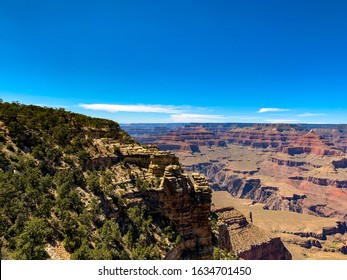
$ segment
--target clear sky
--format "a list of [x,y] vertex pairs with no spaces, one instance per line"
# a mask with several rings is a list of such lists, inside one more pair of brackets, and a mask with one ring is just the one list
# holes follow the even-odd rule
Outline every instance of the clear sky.
[[196,0],[152,0],[136,1],[128,0],[68,1],[2,0],[0,4],[0,96],[3,100],[57,107],[64,107],[68,110],[115,120],[121,123],[138,122],[274,122],[315,123],[347,123],[347,0]]

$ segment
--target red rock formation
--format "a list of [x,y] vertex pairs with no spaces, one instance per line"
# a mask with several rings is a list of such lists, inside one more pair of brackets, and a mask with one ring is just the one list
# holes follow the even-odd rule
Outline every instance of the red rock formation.
[[347,149],[347,128],[344,126],[330,126],[324,127],[322,124],[320,127],[311,129],[312,125],[272,124],[196,124],[182,125],[154,125],[154,127],[141,125],[128,125],[124,127],[134,138],[144,144],[149,143],[157,143],[159,147],[171,150],[170,145],[175,145],[173,150],[188,150],[190,144],[201,146],[208,145],[220,145],[235,144],[245,146],[250,146],[255,148],[272,149],[292,154],[303,153],[313,153],[319,155],[335,156],[344,153]]
[[288,147],[283,149],[283,151],[291,155],[306,153],[310,154],[311,153],[322,156],[339,156],[344,154],[341,150],[331,148],[334,144],[326,140],[321,136],[311,131],[310,132],[300,137],[292,144]]
[[314,183],[315,184],[321,186],[334,186],[337,188],[347,188],[347,180],[336,180],[325,178],[321,178],[310,176],[309,177],[295,176],[296,177],[291,177],[288,179],[298,180],[302,180]]
[[[158,132],[151,131],[153,143],[161,143],[170,149],[170,145],[175,145],[175,151],[181,151],[182,162],[186,169],[203,173],[209,177],[215,190],[226,190],[236,197],[247,198],[264,203],[268,209],[277,210],[287,210],[337,218],[347,221],[345,196],[346,197],[347,180],[342,169],[347,168],[347,160],[343,152],[347,150],[347,126],[335,125],[249,124],[193,124],[189,125],[177,125]],[[230,151],[236,150],[236,145],[250,147],[255,149],[240,148],[246,155],[244,160],[242,154],[236,152],[235,157]],[[327,204],[318,211],[311,211],[310,207],[318,204]],[[223,151],[219,146],[226,150],[226,157],[223,157]],[[194,157],[192,146],[198,154]],[[257,184],[256,178],[265,183]],[[343,191],[341,195],[336,194],[338,190]],[[212,147],[208,150],[203,146]],[[254,162],[252,156],[252,152],[254,156]],[[199,160],[203,162],[193,162]]]

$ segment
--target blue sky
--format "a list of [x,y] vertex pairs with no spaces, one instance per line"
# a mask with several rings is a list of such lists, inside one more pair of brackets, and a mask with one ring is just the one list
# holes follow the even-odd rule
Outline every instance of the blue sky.
[[320,123],[347,123],[347,1],[341,0],[278,0],[172,1],[34,1],[5,0],[0,3],[0,97],[6,101],[19,101],[23,103],[59,107],[93,116],[109,118],[122,123],[137,122],[253,122]]

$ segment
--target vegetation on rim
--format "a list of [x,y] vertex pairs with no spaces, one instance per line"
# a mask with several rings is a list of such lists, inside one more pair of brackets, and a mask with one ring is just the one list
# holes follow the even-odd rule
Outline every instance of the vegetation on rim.
[[[154,180],[146,178],[141,167],[126,163],[119,147],[123,145],[137,145],[126,132],[122,131],[117,123],[109,120],[93,118],[59,109],[23,105],[17,102],[5,103],[0,100],[0,211],[1,259],[43,259],[52,258],[52,252],[49,248],[57,248],[59,243],[68,257],[74,259],[161,259],[171,250],[182,242],[182,238],[168,219],[159,213],[149,213],[143,198],[149,188],[159,186],[159,177]],[[109,149],[103,145],[104,138],[109,143],[114,143],[110,152],[113,157],[95,158],[101,153],[99,149]],[[214,257],[225,258],[226,254],[218,250]],[[130,197],[135,191],[142,194],[142,198]]]
[[[1,259],[49,259],[46,248],[48,244],[63,243],[64,247],[73,259],[160,259],[160,252],[173,246],[177,234],[172,230],[163,230],[171,227],[162,219],[156,219],[148,214],[142,205],[128,205],[117,190],[112,179],[115,171],[109,163],[93,165],[91,152],[94,139],[108,138],[123,144],[131,144],[135,142],[122,130],[116,122],[86,116],[65,111],[64,109],[56,109],[1,102],[0,107],[0,227],[2,248]],[[149,183],[135,178],[132,182],[134,188],[143,188]],[[131,169],[123,164],[123,173]],[[111,214],[116,209],[117,217]]]

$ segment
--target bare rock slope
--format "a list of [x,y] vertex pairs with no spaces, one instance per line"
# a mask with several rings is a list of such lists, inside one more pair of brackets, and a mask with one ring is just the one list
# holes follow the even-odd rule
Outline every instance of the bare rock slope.
[[225,249],[234,251],[240,258],[248,260],[288,260],[292,258],[291,254],[283,244],[279,237],[276,237],[269,233],[255,226],[247,220],[243,214],[232,207],[219,208],[215,207],[214,211],[218,216],[218,233],[219,247]]

